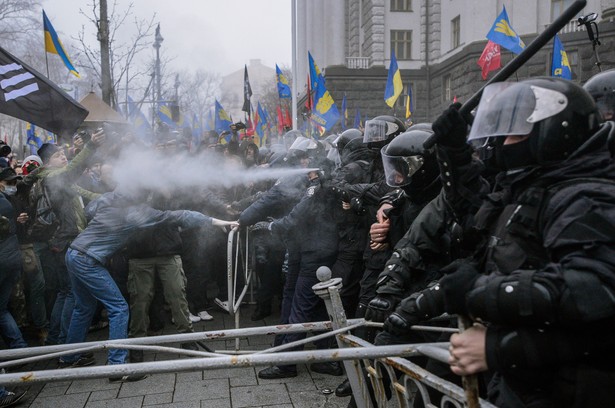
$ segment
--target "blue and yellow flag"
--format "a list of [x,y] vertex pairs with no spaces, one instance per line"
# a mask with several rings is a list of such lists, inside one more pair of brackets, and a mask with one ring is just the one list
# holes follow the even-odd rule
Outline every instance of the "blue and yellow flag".
[[153,141],[153,134],[151,126],[146,117],[136,104],[134,102],[130,96],[128,96],[127,110],[128,114],[128,119],[132,122],[134,127],[135,133],[140,140],[150,145]]
[[279,97],[280,99],[285,98],[291,98],[291,91],[288,80],[283,74],[277,64],[276,65],[277,86]]
[[387,105],[392,108],[398,98],[402,94],[403,87],[400,70],[399,70],[397,62],[394,51],[392,49],[391,54],[391,60],[389,69],[387,82],[385,90],[384,99]]
[[572,73],[570,65],[567,54],[564,49],[560,39],[556,33],[554,41],[551,76],[558,77],[570,80],[572,79]]
[[505,7],[503,9],[491,28],[486,37],[491,41],[507,49],[516,54],[519,54],[525,47],[524,43],[512,27],[509,20]]
[[336,105],[331,95],[326,88],[323,77],[321,76],[318,82],[314,104],[314,108],[311,117],[312,121],[321,126],[327,131],[331,129],[336,124],[340,118],[340,114]]
[[357,107],[354,119],[353,128],[358,129],[361,127],[361,118],[360,109],[358,108]]
[[257,144],[259,147],[264,145],[266,140],[266,136],[267,116],[263,110],[259,102],[257,105],[258,118],[259,118],[258,122],[256,125],[256,132],[259,137],[259,140]]
[[310,80],[311,89],[314,93],[317,89],[318,84],[321,79],[323,84],[326,82],[319,68],[316,64],[310,52],[308,51],[309,68]]
[[209,131],[214,130],[214,122],[211,109],[208,112],[208,114],[204,124],[204,129],[205,131]]
[[412,92],[411,86],[409,84],[408,86],[408,93],[406,103],[406,115],[405,113],[406,120],[410,119],[411,116],[413,111]]
[[346,122],[348,117],[347,106],[346,94],[344,94],[342,102],[342,119],[341,124],[342,130],[346,130]]
[[166,124],[168,127],[173,129],[177,127],[177,124],[173,121],[172,114],[170,107],[165,103],[160,103],[158,107],[158,117],[162,123]]
[[[226,131],[230,131],[230,126],[233,122],[222,106],[216,99],[215,101],[215,131],[219,133]],[[229,139],[230,141],[230,134]]]
[[77,77],[80,77],[79,73],[73,65],[67,54],[52,25],[45,12],[43,11],[44,28],[45,46],[45,51],[51,53],[58,55],[62,60],[71,73]]

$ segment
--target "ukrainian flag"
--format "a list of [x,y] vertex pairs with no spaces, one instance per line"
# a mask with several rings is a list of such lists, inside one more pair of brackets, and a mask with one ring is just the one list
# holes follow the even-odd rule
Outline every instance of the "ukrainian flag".
[[64,63],[71,73],[77,77],[80,77],[79,73],[73,65],[66,52],[54,29],[44,11],[43,12],[44,27],[45,45],[45,51],[51,53],[56,54],[62,59]]
[[552,71],[551,75],[555,77],[559,77],[571,80],[572,78],[572,73],[570,65],[567,54],[564,49],[563,45],[557,33],[554,38],[554,42],[552,62]]
[[391,59],[385,91],[384,99],[388,106],[392,108],[398,98],[402,94],[403,87],[400,70],[399,70],[394,51],[392,49],[391,55]]

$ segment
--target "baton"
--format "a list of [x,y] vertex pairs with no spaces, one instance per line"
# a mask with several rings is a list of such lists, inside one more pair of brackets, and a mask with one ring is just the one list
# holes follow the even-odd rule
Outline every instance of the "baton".
[[[467,116],[478,104],[485,87],[493,83],[501,82],[506,80],[545,45],[586,6],[587,0],[577,0],[568,8],[551,24],[514,58],[486,83],[468,100],[460,107],[459,112],[462,117]],[[430,149],[444,136],[434,132],[424,143],[424,149]]]

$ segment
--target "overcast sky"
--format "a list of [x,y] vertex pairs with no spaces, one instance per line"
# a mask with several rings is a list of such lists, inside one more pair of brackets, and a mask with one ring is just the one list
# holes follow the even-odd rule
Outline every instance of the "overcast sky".
[[[170,63],[172,69],[204,69],[225,75],[240,69],[252,59],[261,59],[264,64],[273,68],[276,64],[290,66],[291,58],[291,0],[115,0],[118,4],[117,10],[125,11],[130,3],[134,4],[133,13],[147,20],[156,12],[155,20],[161,24],[161,33],[164,39],[161,49],[161,55],[174,60]],[[86,29],[93,33],[93,26],[88,19],[79,13],[79,7],[90,16],[91,0],[42,0],[44,9],[63,42],[67,43],[71,37],[76,38],[82,25],[86,25]],[[129,28],[134,18],[128,18],[127,32],[123,35],[129,36]],[[110,10],[114,0],[107,0]],[[91,40],[95,47],[96,38],[92,35]]]

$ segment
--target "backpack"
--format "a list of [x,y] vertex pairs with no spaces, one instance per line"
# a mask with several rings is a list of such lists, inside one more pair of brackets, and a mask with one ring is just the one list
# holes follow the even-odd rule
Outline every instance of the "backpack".
[[35,241],[49,241],[59,226],[59,221],[51,205],[46,188],[42,179],[33,185],[29,193],[29,203],[33,213],[33,219],[29,227],[28,232],[31,238]]

